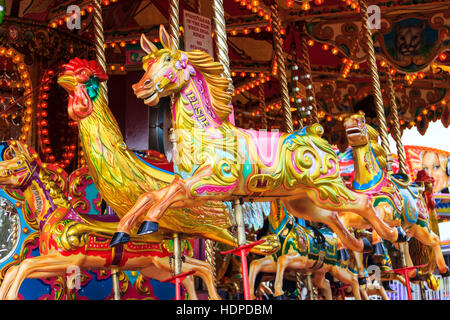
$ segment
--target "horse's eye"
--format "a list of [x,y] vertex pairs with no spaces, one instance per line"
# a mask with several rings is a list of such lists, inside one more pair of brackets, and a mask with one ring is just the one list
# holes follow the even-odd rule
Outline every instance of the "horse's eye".
[[169,56],[167,56],[166,59],[167,62],[170,62],[171,61],[171,57]]
[[17,165],[20,165],[24,162],[22,160],[18,160],[17,163]]

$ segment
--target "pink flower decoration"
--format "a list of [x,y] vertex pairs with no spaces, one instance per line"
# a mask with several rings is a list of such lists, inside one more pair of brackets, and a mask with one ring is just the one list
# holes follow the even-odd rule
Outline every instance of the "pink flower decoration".
[[195,76],[196,73],[194,67],[193,69],[192,65],[188,64],[188,60],[187,56],[183,53],[181,53],[181,55],[180,60],[176,61],[175,65],[175,69],[176,68],[179,70],[183,69],[185,77],[185,81],[187,81],[189,79],[189,75],[191,75]]

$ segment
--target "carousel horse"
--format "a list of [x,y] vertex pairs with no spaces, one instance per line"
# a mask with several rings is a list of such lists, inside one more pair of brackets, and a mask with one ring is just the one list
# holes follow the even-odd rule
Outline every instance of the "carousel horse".
[[[196,207],[210,200],[225,201],[240,198],[245,200],[270,201],[280,198],[290,213],[297,217],[327,224],[352,250],[363,251],[364,245],[350,234],[342,224],[335,212],[354,212],[367,219],[383,238],[396,242],[398,235],[398,230],[389,226],[379,218],[368,197],[354,192],[346,188],[340,176],[336,154],[329,143],[322,138],[323,128],[318,124],[314,124],[294,133],[262,132],[237,128],[228,120],[232,111],[231,94],[227,91],[229,80],[221,76],[224,68],[206,53],[197,50],[186,52],[175,49],[165,29],[160,26],[160,41],[164,48],[160,50],[142,34],[141,46],[148,54],[143,59],[144,77],[133,86],[134,94],[150,107],[158,104],[160,98],[173,94],[172,121],[176,143],[174,158],[175,179],[168,185],[157,190],[150,188],[140,193],[140,197],[126,215],[122,217],[112,245],[128,241],[131,230],[144,214],[146,219],[140,225],[137,235],[145,235],[157,232],[166,210]],[[60,81],[74,95],[87,95],[85,85],[93,82],[90,74],[82,79],[71,70],[66,70],[66,81]],[[85,110],[81,118],[93,108],[88,99],[77,99],[72,101],[72,109]],[[80,120],[80,129],[85,127],[83,122],[90,117]],[[89,138],[90,148],[95,144]]]
[[[169,185],[174,182],[174,174],[147,163],[138,154],[127,148],[116,120],[107,105],[104,91],[100,85],[101,81],[106,81],[107,75],[95,61],[88,61],[75,58],[65,66],[65,71],[58,77],[58,83],[69,92],[68,112],[70,117],[78,123],[79,133],[87,165],[94,183],[99,192],[108,205],[122,220],[125,213],[129,211],[140,196],[150,190],[157,190]],[[182,205],[177,208],[170,208],[160,222],[161,228],[160,232],[135,238],[135,229],[127,239],[138,241],[153,242],[159,243],[163,240],[172,238],[173,233],[183,234],[183,239],[196,238],[200,237],[217,241],[232,246],[236,244],[236,239],[230,231],[231,224],[226,206],[220,201],[210,201],[203,204],[196,203],[194,207],[186,208]],[[279,244],[272,235],[267,235],[265,243],[255,246],[251,251],[258,254],[265,255],[277,250]],[[94,232],[98,226],[109,230],[107,237],[111,238],[118,226],[117,222],[104,223],[100,226],[92,219],[89,227]],[[140,220],[128,220],[127,231],[130,235],[131,226]]]
[[[436,262],[440,273],[447,277],[449,272],[442,254],[439,237],[430,229],[428,221],[429,217],[429,209],[423,196],[424,188],[410,183],[407,177],[402,175],[393,175],[385,172],[386,160],[384,150],[378,143],[378,134],[376,130],[365,122],[364,112],[360,112],[350,116],[344,122],[344,126],[349,143],[353,150],[354,168],[354,178],[352,185],[357,194],[366,194],[377,210],[380,218],[392,227],[401,226],[408,237],[414,237],[425,245],[431,246],[435,254]],[[371,228],[368,222],[355,214],[346,212],[342,218],[345,225],[361,229],[367,229]],[[382,244],[381,240],[375,229],[373,234],[373,243]]]
[[274,288],[274,296],[278,297],[284,294],[282,288],[284,272],[287,270],[294,270],[304,272],[311,272],[313,284],[317,287],[322,295],[328,300],[332,299],[329,281],[325,278],[325,274],[328,272],[338,280],[349,285],[352,289],[355,295],[355,299],[360,300],[359,290],[359,286],[356,275],[343,266],[337,257],[337,241],[328,228],[313,229],[302,226],[296,223],[283,206],[273,201],[270,215],[268,216],[270,230],[279,237],[281,244],[281,249],[272,255],[259,259],[254,260],[250,263],[249,272],[249,277],[250,289],[253,300],[254,298],[254,285],[256,277],[259,272],[276,273]]
[[[23,191],[26,204],[33,214],[40,229],[39,246],[40,256],[25,259],[20,264],[10,267],[6,273],[0,288],[0,299],[16,299],[22,282],[27,278],[47,278],[65,275],[69,267],[77,266],[81,269],[108,269],[113,265],[117,266],[122,270],[137,270],[144,276],[158,280],[164,280],[171,277],[171,266],[169,254],[161,245],[135,242],[131,242],[120,248],[112,249],[108,247],[109,240],[105,238],[102,229],[97,229],[96,235],[92,235],[73,231],[89,223],[80,215],[75,212],[64,194],[53,179],[51,175],[58,175],[57,170],[50,170],[52,165],[42,163],[36,153],[20,141],[9,141],[8,146],[4,146],[0,163],[0,187],[8,190],[12,189]],[[211,267],[207,263],[186,256],[185,261],[182,265],[183,272],[195,271],[194,275],[199,276],[203,279],[208,288],[211,299],[220,299],[215,288]],[[182,281],[190,296],[195,299],[197,297],[191,276]]]

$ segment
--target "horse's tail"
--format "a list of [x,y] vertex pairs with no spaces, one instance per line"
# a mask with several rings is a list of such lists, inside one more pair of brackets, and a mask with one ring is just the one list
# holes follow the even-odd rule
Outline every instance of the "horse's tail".
[[[437,267],[435,255],[431,247],[423,244],[413,237],[409,242],[410,255],[414,265],[429,264],[424,271],[427,272],[433,272]],[[435,234],[439,236],[439,230],[437,217],[436,210],[429,210],[429,224],[430,228]]]

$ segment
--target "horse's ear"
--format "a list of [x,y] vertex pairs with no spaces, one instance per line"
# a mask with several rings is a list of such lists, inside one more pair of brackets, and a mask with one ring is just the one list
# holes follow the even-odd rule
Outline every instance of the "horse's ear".
[[29,161],[33,161],[34,158],[30,153],[28,149],[28,145],[21,142],[17,140],[13,140],[10,144],[16,155],[17,156],[21,154],[25,156],[25,158]]
[[160,40],[160,41],[164,48],[165,48],[172,51],[173,47],[173,43],[171,38],[169,34],[167,32],[162,24],[161,23],[159,32]]
[[158,51],[158,48],[144,35],[146,34],[141,34],[140,41],[141,48],[148,54]]
[[17,156],[21,154],[21,151],[19,147],[18,146],[18,141],[16,140],[12,140],[8,142],[9,146],[12,150],[14,152],[14,156]]

